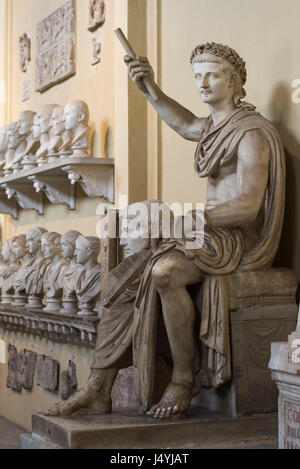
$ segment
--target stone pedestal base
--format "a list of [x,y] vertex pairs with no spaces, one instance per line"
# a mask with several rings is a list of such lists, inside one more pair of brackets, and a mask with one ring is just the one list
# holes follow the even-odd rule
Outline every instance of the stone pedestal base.
[[158,421],[144,415],[139,415],[137,408],[116,409],[112,414],[99,416],[76,416],[67,418],[47,417],[40,414],[32,414],[32,434],[26,434],[21,436],[22,449],[109,449],[114,448],[123,449],[128,448],[135,449],[158,448],[162,449],[171,448],[191,449],[196,448],[219,448],[231,446],[268,442],[274,444],[276,440],[277,426],[277,415],[272,414],[235,419],[219,414],[209,413],[198,407],[191,407],[189,419],[178,421]]
[[60,299],[49,298],[47,299],[46,300],[46,305],[43,309],[44,312],[51,313],[59,313],[61,309],[62,306],[61,301]]
[[300,449],[300,362],[299,358],[300,354],[300,340],[298,347],[293,347],[291,343],[273,343],[270,363],[269,367],[272,371],[272,377],[276,382],[279,391],[278,408],[278,437],[280,449]]
[[28,303],[26,306],[26,308],[31,309],[43,309],[44,306],[41,300],[41,297],[39,296],[30,295],[28,298]]

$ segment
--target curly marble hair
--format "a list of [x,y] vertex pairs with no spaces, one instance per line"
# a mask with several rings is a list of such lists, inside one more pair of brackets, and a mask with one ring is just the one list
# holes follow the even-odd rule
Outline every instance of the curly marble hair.
[[[201,44],[194,48],[191,54],[190,61],[192,65],[198,62],[208,62],[219,63],[224,65],[228,65],[229,70],[236,72],[238,77],[238,80],[236,84],[237,91],[234,99],[237,106],[244,105],[239,101],[246,96],[246,92],[243,87],[247,80],[246,62],[243,60],[235,50],[226,45],[213,42],[208,42],[204,44]],[[248,106],[248,103],[244,104]]]

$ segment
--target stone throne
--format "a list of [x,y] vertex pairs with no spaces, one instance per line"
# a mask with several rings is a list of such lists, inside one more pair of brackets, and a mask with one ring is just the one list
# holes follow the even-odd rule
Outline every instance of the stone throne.
[[[297,282],[294,272],[288,269],[280,268],[272,268],[268,270],[232,273],[230,277],[230,302],[229,327],[231,350],[232,374],[231,380],[218,388],[210,388],[202,387],[198,396],[194,398],[193,403],[209,410],[228,414],[233,417],[276,412],[277,408],[278,392],[275,384],[272,380],[268,364],[270,357],[270,347],[272,342],[282,342],[295,328],[297,317],[297,309],[296,298]],[[202,289],[196,285],[189,288],[197,310],[199,319],[201,316]],[[202,344],[200,353],[203,358],[203,367],[207,366],[207,348]]]

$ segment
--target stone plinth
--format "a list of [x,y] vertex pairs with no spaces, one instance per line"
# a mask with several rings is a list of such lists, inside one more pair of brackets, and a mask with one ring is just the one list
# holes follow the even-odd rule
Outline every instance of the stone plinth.
[[290,343],[284,342],[272,343],[271,352],[271,359],[269,363],[269,367],[272,371],[272,378],[276,383],[279,391],[278,408],[278,437],[280,449],[300,449],[300,359],[299,361],[300,352],[299,347],[292,347],[292,339]]
[[116,409],[111,415],[96,416],[75,416],[67,418],[49,417],[38,414],[32,414],[32,434],[26,434],[21,437],[22,449],[108,449],[115,448],[123,449],[154,448],[219,448],[244,444],[263,443],[272,443],[276,442],[277,422],[277,415],[275,414],[234,419],[223,414],[209,413],[198,407],[191,407],[189,414],[189,418],[181,421],[158,421],[144,415],[139,415],[138,408]]

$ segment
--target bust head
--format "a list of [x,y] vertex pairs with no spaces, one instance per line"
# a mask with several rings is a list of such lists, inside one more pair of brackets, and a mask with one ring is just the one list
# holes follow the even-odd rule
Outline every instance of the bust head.
[[56,104],[47,104],[49,105],[44,105],[38,113],[38,117],[40,128],[41,134],[48,133],[51,127],[51,120],[52,114],[54,110],[57,106]]
[[65,128],[68,130],[74,130],[80,125],[84,126],[88,126],[89,118],[89,110],[87,104],[84,102],[79,100],[75,100],[68,103],[67,104],[64,109],[64,118]]
[[12,248],[15,254],[17,259],[22,259],[25,255],[27,251],[26,246],[26,241],[27,243],[26,237],[24,234],[20,234],[22,235],[16,236],[12,239],[11,245],[12,243]]
[[15,122],[8,125],[7,130],[7,139],[8,149],[13,150],[14,150],[18,147],[22,140],[18,132],[18,129],[17,122]]
[[196,85],[204,103],[213,104],[224,101],[224,103],[232,101],[236,106],[240,105],[240,100],[247,95],[243,87],[246,82],[247,76],[246,68],[244,60],[240,57],[236,51],[226,45],[218,44],[212,42],[197,46],[192,52],[190,61],[192,66],[196,81]]
[[120,212],[121,222],[121,238],[120,245],[124,247],[124,252],[125,256],[129,256],[141,251],[143,249],[151,248],[151,236],[156,237],[156,239],[167,238],[169,237],[172,230],[174,216],[172,212],[168,206],[159,200],[148,200],[131,204]]
[[32,111],[24,111],[20,113],[18,123],[18,130],[20,135],[25,137],[29,135],[32,130],[33,122],[36,113]]
[[34,116],[32,131],[33,132],[33,136],[35,139],[39,139],[41,135],[41,128],[39,120],[39,116],[37,115]]
[[5,126],[0,128],[0,153],[5,153],[7,149],[7,126]]
[[52,135],[55,136],[60,136],[64,133],[65,129],[64,120],[64,106],[58,106],[53,110],[51,118]]
[[26,233],[26,247],[29,253],[34,256],[35,255],[41,252],[41,238],[44,233],[47,233],[47,230],[43,228],[39,227],[35,227],[31,229]]
[[83,237],[82,235],[77,238],[76,243],[76,257],[77,263],[84,265],[90,260],[93,259],[96,263],[100,252],[100,239],[96,237]]
[[42,235],[41,240],[42,252],[45,258],[48,259],[54,259],[59,253],[60,255],[61,241],[61,236],[59,233],[53,232],[47,232]]
[[64,257],[68,259],[72,259],[74,257],[76,246],[76,241],[80,235],[82,234],[75,230],[70,230],[63,235],[61,239],[61,249]]

